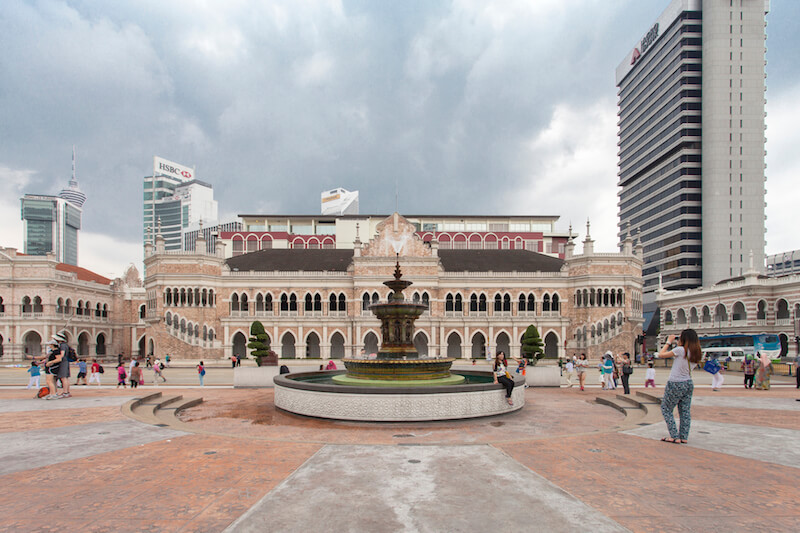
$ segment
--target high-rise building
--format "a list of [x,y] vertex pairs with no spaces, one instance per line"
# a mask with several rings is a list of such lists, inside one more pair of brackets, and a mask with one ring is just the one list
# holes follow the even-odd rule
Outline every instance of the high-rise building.
[[726,278],[742,275],[747,269],[751,250],[756,265],[764,265],[765,227],[764,204],[765,88],[765,15],[769,8],[769,0],[673,0],[616,69],[616,83],[618,87],[619,223],[621,237],[630,231],[637,232],[645,250],[643,274],[647,304],[660,281],[667,290],[711,285]]
[[337,216],[344,215],[355,215],[359,214],[359,191],[348,191],[342,188],[338,188],[332,190],[321,192],[321,214]]
[[218,223],[218,205],[213,196],[213,187],[209,184],[194,178],[194,169],[155,157],[154,162],[154,175],[144,177],[143,218],[143,243],[151,242],[155,233],[159,232],[164,237],[166,250],[183,250],[185,233],[199,229],[201,224],[212,226]]
[[72,175],[67,188],[63,189],[58,196],[27,194],[21,199],[21,214],[24,230],[24,253],[31,255],[45,255],[53,252],[59,262],[77,266],[78,262],[78,233],[81,227],[82,208],[87,196],[79,189],[75,169],[75,150],[73,146],[72,163]]
[[81,227],[82,210],[62,198],[55,196],[27,194],[21,200],[21,217],[24,223],[24,253],[30,255],[44,255],[53,252],[59,262],[78,266],[78,233]]

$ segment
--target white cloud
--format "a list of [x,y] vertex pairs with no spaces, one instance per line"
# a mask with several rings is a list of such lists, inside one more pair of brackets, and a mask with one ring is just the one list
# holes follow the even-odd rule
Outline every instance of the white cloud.
[[13,169],[0,165],[0,181],[3,185],[4,191],[0,198],[0,246],[17,248],[21,253],[23,249],[23,225],[20,212],[20,199],[25,193],[25,189],[34,175],[35,171],[24,169]]
[[769,97],[767,111],[767,151],[766,188],[767,240],[766,253],[771,254],[800,249],[800,239],[797,233],[797,213],[800,200],[797,183],[800,176],[800,153],[797,148],[800,143],[797,126],[800,121],[800,107],[797,103],[800,99],[800,84],[796,84],[783,92]]
[[109,235],[82,231],[79,236],[79,266],[111,279],[122,276],[129,264],[133,262],[139,271],[143,271],[141,259],[143,255],[142,243],[136,242],[126,242]]
[[616,141],[616,118],[613,102],[598,101],[588,107],[579,108],[562,104],[556,106],[548,126],[534,136],[528,143],[519,165],[530,169],[530,175],[522,190],[510,191],[505,199],[510,213],[527,213],[561,215],[560,229],[565,229],[571,221],[574,230],[582,234],[578,240],[585,238],[585,224],[587,217],[591,220],[591,231],[597,251],[612,252],[617,250]]

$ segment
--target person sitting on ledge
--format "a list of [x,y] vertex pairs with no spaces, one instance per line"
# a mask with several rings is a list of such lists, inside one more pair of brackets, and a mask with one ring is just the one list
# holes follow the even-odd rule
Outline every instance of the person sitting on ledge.
[[[493,365],[493,372],[494,383],[500,383],[506,388],[506,400],[509,406],[513,406],[513,401],[511,397],[514,386],[514,382],[508,370],[508,363],[505,355],[503,351],[497,351]],[[520,364],[520,360],[512,357],[510,358]]]

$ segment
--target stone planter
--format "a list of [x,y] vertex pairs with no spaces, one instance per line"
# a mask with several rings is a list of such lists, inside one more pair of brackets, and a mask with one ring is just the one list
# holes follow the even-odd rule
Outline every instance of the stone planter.
[[278,374],[278,366],[265,366],[257,367],[243,366],[234,368],[234,378],[233,380],[234,388],[254,388],[273,387],[273,377]]
[[561,381],[560,369],[556,366],[534,366],[526,368],[526,383],[532,387],[560,387]]

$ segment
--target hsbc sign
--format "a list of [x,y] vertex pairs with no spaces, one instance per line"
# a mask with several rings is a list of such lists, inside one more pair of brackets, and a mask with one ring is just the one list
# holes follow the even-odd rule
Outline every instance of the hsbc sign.
[[636,62],[658,38],[659,34],[659,24],[657,21],[654,25],[642,39],[638,48],[634,48],[631,58],[631,65],[635,64]]
[[154,158],[154,174],[162,174],[174,177],[186,181],[194,179],[194,169],[167,160],[156,156]]

